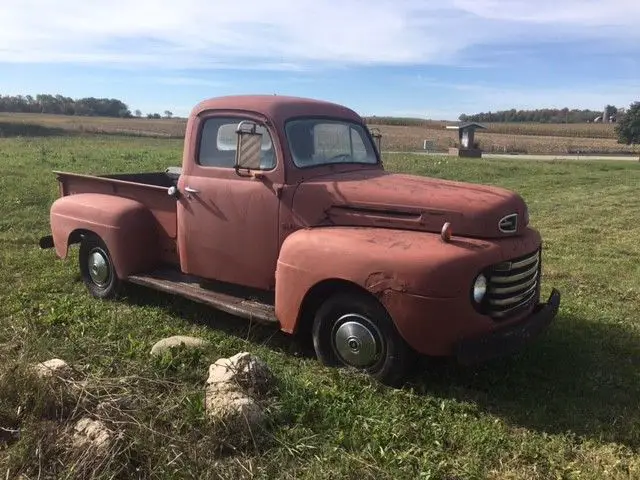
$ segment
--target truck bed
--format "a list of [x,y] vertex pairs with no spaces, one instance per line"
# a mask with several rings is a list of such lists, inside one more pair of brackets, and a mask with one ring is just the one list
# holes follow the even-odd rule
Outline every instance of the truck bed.
[[153,172],[97,175],[89,175],[65,172],[55,171],[59,184],[60,196],[64,196],[82,193],[97,193],[120,196],[138,201],[146,206],[151,212],[157,222],[158,228],[158,241],[162,251],[161,260],[164,264],[175,265],[179,263],[176,245],[177,225],[177,214],[176,199],[168,195],[167,191],[169,187],[176,185],[179,177],[179,169],[168,169],[164,172]]
[[168,168],[165,172],[151,172],[135,173],[113,174],[98,176],[98,178],[102,178],[111,179],[133,183],[156,186],[168,188],[172,186],[177,186],[179,175],[179,169]]

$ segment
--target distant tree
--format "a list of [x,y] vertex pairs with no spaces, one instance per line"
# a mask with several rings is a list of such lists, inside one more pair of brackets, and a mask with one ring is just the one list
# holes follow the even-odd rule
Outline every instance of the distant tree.
[[137,109],[136,109],[134,113],[136,117],[140,118],[142,115],[142,114],[141,110]]
[[147,118],[150,119],[158,119],[162,118],[160,114],[158,113],[149,113],[148,115],[147,113]]
[[171,111],[167,110],[165,110],[164,113],[165,117],[169,119],[172,118],[173,114]]
[[35,99],[30,95],[25,96],[25,100],[27,104],[27,111],[31,113],[35,113],[37,106]]
[[630,107],[624,111],[624,116],[618,120],[615,129],[619,143],[629,144],[636,143],[640,143],[640,102],[635,102],[630,105]]

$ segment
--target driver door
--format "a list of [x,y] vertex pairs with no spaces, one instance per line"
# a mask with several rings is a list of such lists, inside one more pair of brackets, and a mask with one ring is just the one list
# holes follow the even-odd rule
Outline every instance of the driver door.
[[198,144],[194,151],[195,156],[179,181],[180,199],[178,203],[178,241],[182,272],[204,278],[268,290],[275,287],[275,272],[279,249],[279,201],[276,191],[282,183],[283,167],[277,159],[273,133],[263,127],[260,163],[261,177],[241,176],[235,171],[236,127],[243,120],[255,120],[250,118],[227,114],[210,116],[201,120],[199,124],[199,135],[193,135]]

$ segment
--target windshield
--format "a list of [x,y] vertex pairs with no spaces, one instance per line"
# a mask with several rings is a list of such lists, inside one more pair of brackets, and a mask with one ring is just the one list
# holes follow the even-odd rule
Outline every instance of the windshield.
[[356,123],[342,120],[318,119],[308,118],[288,121],[285,129],[294,164],[298,167],[302,168],[328,164],[347,163],[376,164],[377,160],[376,154],[369,135],[365,132],[364,127]]

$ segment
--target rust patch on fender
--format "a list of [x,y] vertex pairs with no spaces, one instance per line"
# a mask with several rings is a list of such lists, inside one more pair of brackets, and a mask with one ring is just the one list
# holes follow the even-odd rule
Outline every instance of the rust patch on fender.
[[374,272],[368,276],[365,282],[365,288],[374,294],[379,295],[384,295],[385,292],[390,290],[400,292],[406,292],[406,286],[404,282],[398,279],[391,274],[384,272]]

